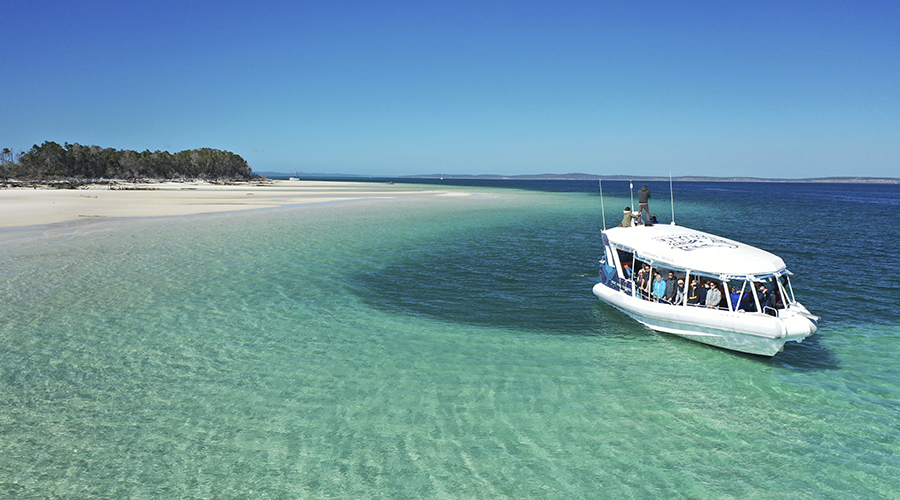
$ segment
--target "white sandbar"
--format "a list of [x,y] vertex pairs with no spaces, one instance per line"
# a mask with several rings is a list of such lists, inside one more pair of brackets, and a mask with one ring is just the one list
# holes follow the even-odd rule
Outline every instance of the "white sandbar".
[[383,184],[358,182],[298,181],[275,180],[264,183],[251,183],[231,185],[222,185],[199,182],[135,184],[123,184],[115,188],[98,185],[75,189],[52,189],[16,188],[0,189],[0,229],[61,223],[87,218],[172,216],[277,207],[291,205],[372,199],[393,199],[429,196],[463,196],[469,193],[407,184]]

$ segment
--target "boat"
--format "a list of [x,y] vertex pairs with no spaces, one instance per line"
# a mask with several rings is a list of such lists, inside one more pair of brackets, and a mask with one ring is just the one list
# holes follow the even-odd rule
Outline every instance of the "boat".
[[290,177],[289,178],[290,181],[297,181],[301,180],[297,173],[296,169],[294,169],[294,175]]
[[[725,349],[764,356],[773,356],[783,350],[785,342],[800,342],[817,332],[819,317],[812,314],[795,298],[790,279],[791,273],[781,258],[764,250],[732,240],[672,223],[609,228],[601,232],[605,255],[600,262],[600,282],[593,287],[593,293],[601,300],[653,330],[675,335]],[[657,274],[667,278],[670,271],[676,280],[670,293],[662,296],[646,284]],[[721,300],[713,304],[697,303],[697,288],[718,289],[719,294],[711,293],[710,302],[721,294]]]

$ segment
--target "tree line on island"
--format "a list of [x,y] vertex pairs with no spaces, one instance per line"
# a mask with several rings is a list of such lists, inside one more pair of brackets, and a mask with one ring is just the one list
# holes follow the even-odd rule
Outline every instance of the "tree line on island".
[[17,154],[5,147],[0,155],[0,178],[4,181],[36,182],[61,181],[76,184],[106,180],[182,180],[245,181],[260,177],[253,173],[247,162],[240,156],[231,152],[208,148],[191,149],[175,153],[164,151],[134,151],[66,143],[62,146],[55,142],[48,141],[39,146],[35,144],[29,151]]

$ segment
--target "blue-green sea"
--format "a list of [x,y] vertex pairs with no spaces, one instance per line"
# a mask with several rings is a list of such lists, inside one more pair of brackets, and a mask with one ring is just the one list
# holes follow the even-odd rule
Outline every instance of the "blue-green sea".
[[[594,298],[602,226],[616,226],[630,200],[628,182],[603,182],[603,204],[595,182],[491,183],[439,186],[468,196],[407,197],[183,217],[104,220],[0,231],[0,498],[235,498],[258,499],[326,498],[795,499],[900,498],[900,228],[900,185],[678,182],[673,184],[675,222],[765,248],[782,257],[790,268],[796,297],[821,319],[819,333],[771,358],[733,353],[649,330]],[[651,183],[651,210],[663,224],[672,220],[669,184]]]

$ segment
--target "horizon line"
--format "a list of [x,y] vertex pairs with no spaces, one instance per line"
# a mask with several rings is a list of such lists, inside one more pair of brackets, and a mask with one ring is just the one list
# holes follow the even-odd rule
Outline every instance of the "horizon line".
[[300,172],[272,172],[257,172],[258,175],[272,174],[290,176],[324,178],[353,178],[438,179],[484,179],[501,180],[505,179],[514,180],[585,180],[600,181],[604,180],[623,181],[631,180],[650,181],[671,181],[692,182],[809,182],[834,183],[867,183],[900,184],[900,178],[894,177],[840,176],[793,178],[730,177],[685,175],[681,176],[643,176],[609,175],[578,173],[557,174],[553,173],[537,174],[515,174],[511,175],[495,174],[422,174],[400,175],[378,175]]

